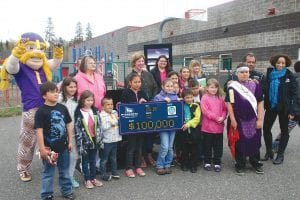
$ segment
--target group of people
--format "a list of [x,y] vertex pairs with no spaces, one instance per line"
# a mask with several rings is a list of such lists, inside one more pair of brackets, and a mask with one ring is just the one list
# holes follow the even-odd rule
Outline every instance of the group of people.
[[[238,175],[244,174],[247,156],[257,174],[264,174],[261,161],[272,159],[274,164],[281,164],[284,159],[284,154],[289,138],[289,132],[288,128],[289,120],[293,120],[299,123],[300,109],[300,61],[294,64],[295,75],[288,68],[291,64],[291,60],[287,55],[281,54],[276,55],[270,59],[271,67],[267,69],[267,76],[255,70],[256,57],[250,53],[245,56],[243,62],[237,66],[236,74],[231,76],[224,86],[224,90],[226,94],[224,99],[219,82],[215,79],[209,79],[201,72],[201,63],[193,59],[188,67],[183,67],[179,73],[172,70],[167,57],[163,55],[158,57],[155,67],[149,71],[145,67],[145,58],[143,54],[137,53],[132,56],[131,64],[132,70],[125,79],[125,87],[121,96],[121,103],[133,103],[183,101],[183,116],[184,122],[180,130],[166,131],[144,134],[130,134],[122,137],[127,141],[125,175],[131,179],[137,175],[143,177],[147,174],[143,170],[146,161],[155,168],[158,175],[172,174],[171,166],[175,158],[180,164],[183,171],[190,171],[196,174],[199,161],[203,162],[203,168],[208,171],[220,172],[222,170],[223,134],[226,120],[228,115],[227,126],[229,143],[232,154],[236,162],[235,169]],[[35,96],[35,102],[29,97],[32,93],[22,93],[24,108],[23,119],[31,121],[23,123],[22,128],[26,128],[32,121],[39,148],[39,154],[43,161],[42,185],[41,194],[41,199],[53,199],[53,182],[55,166],[59,169],[59,183],[64,199],[76,199],[72,189],[80,186],[74,177],[75,166],[80,159],[85,188],[102,187],[102,182],[96,178],[96,167],[99,167],[101,180],[107,181],[121,178],[117,168],[117,159],[118,143],[123,139],[119,132],[119,118],[112,99],[106,96],[106,90],[102,75],[97,69],[95,59],[91,56],[84,56],[78,64],[78,71],[71,76],[64,79],[59,88],[54,83],[50,82],[49,72],[46,67],[40,69],[40,73],[44,76],[42,80],[31,60],[33,56],[22,57],[24,49],[21,42],[14,50],[7,65],[7,72],[14,74],[21,87],[25,87],[33,81],[29,79],[36,80],[34,94],[38,92],[40,96]],[[28,171],[32,158],[27,158],[25,153],[28,129],[24,129],[24,144],[18,154],[23,162],[27,159],[26,163],[19,162],[20,179],[25,182],[31,180],[31,176]],[[277,116],[279,116],[280,131],[279,146],[276,158],[272,149],[272,136],[271,129]],[[160,146],[157,159],[153,158],[153,144],[154,138],[158,133],[160,140]],[[266,147],[266,155],[261,160],[260,155],[262,128]],[[61,52],[57,50],[56,59],[52,68],[57,67],[61,58]],[[29,35],[34,43],[38,40],[43,41],[40,37]],[[27,83],[23,77],[25,73],[31,74]],[[28,151],[32,151],[33,141]],[[110,174],[107,166],[110,161]],[[40,51],[40,44],[35,46]],[[42,62],[38,65],[44,66]]]

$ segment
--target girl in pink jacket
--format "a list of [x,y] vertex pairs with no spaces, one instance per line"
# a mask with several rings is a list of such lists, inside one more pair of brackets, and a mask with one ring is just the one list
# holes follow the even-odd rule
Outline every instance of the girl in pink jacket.
[[212,171],[212,164],[214,165],[213,169],[217,172],[221,172],[221,159],[223,152],[223,137],[224,121],[227,115],[227,108],[225,103],[223,99],[220,94],[219,82],[215,79],[210,79],[207,81],[206,92],[202,97],[200,105],[201,105],[202,117],[202,122],[201,131],[203,135],[204,153],[204,169],[208,171]]

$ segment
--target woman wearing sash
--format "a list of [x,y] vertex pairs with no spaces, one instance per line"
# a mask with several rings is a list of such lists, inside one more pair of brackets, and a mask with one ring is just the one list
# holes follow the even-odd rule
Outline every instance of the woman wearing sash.
[[236,160],[235,168],[237,175],[243,175],[244,173],[246,162],[246,158],[248,155],[250,163],[253,167],[257,174],[263,174],[262,164],[259,162],[260,158],[261,136],[261,130],[263,122],[263,95],[261,85],[257,82],[249,80],[249,68],[243,63],[238,65],[237,69],[237,73],[238,81],[233,81],[229,84],[228,88],[228,92],[225,99],[228,105],[229,119],[228,125],[230,125],[233,129],[237,129],[239,133],[239,138],[235,145],[235,162]]

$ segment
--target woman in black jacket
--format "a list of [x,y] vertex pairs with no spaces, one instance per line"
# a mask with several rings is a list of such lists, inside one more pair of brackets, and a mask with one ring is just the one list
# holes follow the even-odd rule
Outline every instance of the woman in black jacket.
[[286,68],[291,65],[291,59],[286,55],[282,54],[278,54],[270,58],[271,67],[267,69],[267,73],[265,81],[265,90],[264,105],[266,110],[264,119],[263,132],[266,148],[266,154],[262,160],[265,161],[273,158],[272,145],[272,134],[271,130],[275,120],[278,115],[281,133],[281,138],[279,143],[279,147],[276,158],[273,162],[273,164],[281,164],[284,159],[284,152],[288,143],[289,138],[288,129],[288,120],[294,117],[293,105],[296,95],[296,84],[295,79],[292,72]]
[[158,87],[157,95],[160,92],[161,88],[161,86],[164,80],[167,79],[167,76],[170,71],[172,71],[170,64],[167,57],[165,55],[161,55],[157,58],[155,67],[150,71],[153,76],[154,80],[155,80]]

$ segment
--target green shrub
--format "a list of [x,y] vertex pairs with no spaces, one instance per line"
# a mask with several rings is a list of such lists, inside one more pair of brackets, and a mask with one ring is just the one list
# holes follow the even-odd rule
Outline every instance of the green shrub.
[[1,108],[0,111],[0,117],[7,117],[18,116],[22,114],[22,110],[21,106],[16,106],[18,107]]

